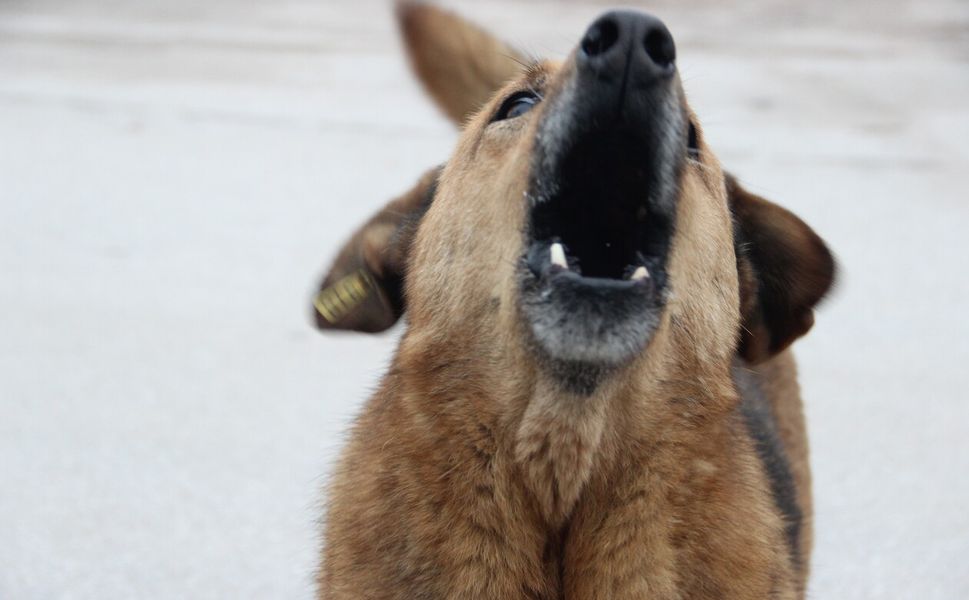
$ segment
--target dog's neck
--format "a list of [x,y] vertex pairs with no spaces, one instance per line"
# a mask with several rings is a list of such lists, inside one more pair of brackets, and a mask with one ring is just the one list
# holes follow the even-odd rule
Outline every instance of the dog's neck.
[[[523,349],[505,349],[505,353],[491,352],[473,344],[461,346],[437,341],[448,337],[406,336],[401,345],[402,375],[418,385],[407,385],[418,401],[427,401],[426,414],[435,414],[436,408],[451,402],[470,403],[476,424],[492,430],[503,445],[495,450],[508,455],[511,461],[501,463],[517,470],[521,482],[534,499],[543,520],[553,528],[565,524],[594,473],[612,470],[619,454],[628,446],[648,447],[729,409],[735,401],[728,366],[699,361],[694,357],[673,352],[659,352],[602,379],[589,395],[571,391],[551,374],[534,364]],[[676,373],[691,373],[688,379],[679,378]]]

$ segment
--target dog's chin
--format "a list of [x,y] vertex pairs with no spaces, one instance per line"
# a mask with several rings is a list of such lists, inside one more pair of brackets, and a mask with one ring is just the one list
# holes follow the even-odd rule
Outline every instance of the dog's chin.
[[549,250],[546,244],[534,243],[523,262],[520,303],[522,317],[530,334],[530,345],[542,367],[568,391],[581,395],[591,394],[607,376],[631,362],[647,348],[660,322],[665,301],[665,275],[661,265],[654,264],[649,277],[615,279],[583,276],[577,272],[552,265],[536,270],[528,265],[535,263],[528,256],[547,255]]

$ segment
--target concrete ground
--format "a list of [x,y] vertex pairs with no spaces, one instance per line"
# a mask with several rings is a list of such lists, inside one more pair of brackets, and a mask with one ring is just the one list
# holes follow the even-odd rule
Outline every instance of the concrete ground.
[[[456,135],[417,90],[400,55],[386,1],[4,0],[0,13],[0,599],[97,598],[311,598],[322,485],[345,428],[387,364],[396,337],[320,336],[307,321],[310,288],[346,233],[426,167],[446,159]],[[798,344],[816,480],[817,532],[811,598],[958,600],[969,597],[969,401],[969,320],[965,315],[969,251],[969,5],[964,0],[764,2],[743,0],[657,1],[647,7],[664,18],[677,38],[686,88],[722,161],[755,190],[795,210],[825,236],[842,261],[842,285],[820,312],[812,335]],[[460,9],[535,55],[563,56],[605,3],[463,1]]]

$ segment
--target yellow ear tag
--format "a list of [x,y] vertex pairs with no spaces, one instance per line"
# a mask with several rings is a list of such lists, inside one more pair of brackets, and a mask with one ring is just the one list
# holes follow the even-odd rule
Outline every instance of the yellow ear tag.
[[330,286],[320,291],[314,298],[313,303],[317,311],[331,324],[336,324],[366,299],[374,287],[374,283],[369,273],[365,269],[361,269],[342,278]]

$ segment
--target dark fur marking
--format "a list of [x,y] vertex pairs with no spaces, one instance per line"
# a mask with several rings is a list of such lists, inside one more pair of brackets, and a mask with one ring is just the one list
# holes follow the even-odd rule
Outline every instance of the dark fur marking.
[[756,378],[742,366],[734,366],[733,371],[733,378],[741,397],[740,410],[749,434],[754,442],[755,449],[768,477],[774,502],[784,519],[786,536],[793,564],[798,567],[801,563],[800,546],[800,538],[803,516],[797,501],[797,492],[795,482],[781,441],[776,430],[776,423],[771,407]]
[[[407,257],[411,256],[411,248],[418,227],[424,215],[430,207],[436,194],[439,180],[445,166],[441,165],[435,171],[434,177],[426,191],[419,207],[415,210],[405,215],[396,230],[389,246],[396,247],[403,245],[402,256]],[[404,279],[406,272],[406,268],[401,272],[389,273],[379,281],[393,306],[392,307],[397,318],[404,314],[406,303],[404,295]]]

